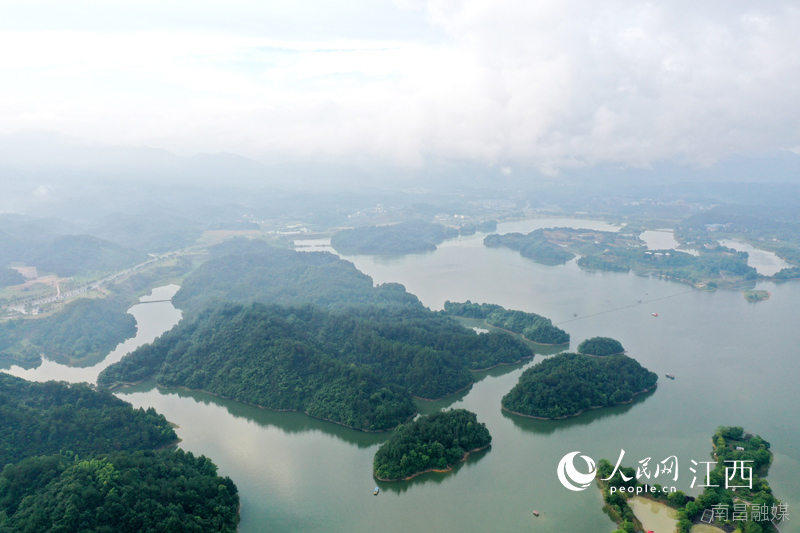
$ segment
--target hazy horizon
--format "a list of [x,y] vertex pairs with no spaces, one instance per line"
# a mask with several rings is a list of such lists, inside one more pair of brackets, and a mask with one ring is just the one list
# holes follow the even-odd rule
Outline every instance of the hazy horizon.
[[423,173],[432,162],[466,162],[507,175],[522,170],[544,176],[559,176],[570,170],[610,167],[638,169],[668,165],[703,169],[731,159],[798,150],[800,107],[795,97],[800,83],[800,51],[793,43],[800,12],[791,2],[650,3],[631,1],[598,4],[584,1],[519,3],[396,0],[308,4],[239,2],[222,5],[201,2],[188,11],[176,2],[105,3],[89,1],[73,7],[50,1],[19,4],[0,21],[0,44],[14,52],[0,58],[0,134],[55,130],[91,143],[160,148],[182,156],[227,152],[270,164],[303,160],[347,162]]

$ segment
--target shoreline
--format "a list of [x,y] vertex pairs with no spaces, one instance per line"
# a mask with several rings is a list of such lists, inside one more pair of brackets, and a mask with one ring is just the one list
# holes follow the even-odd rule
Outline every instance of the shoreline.
[[538,416],[525,414],[510,410],[501,404],[502,410],[512,414],[528,418],[531,418],[541,420],[562,420],[577,416],[589,410],[599,409],[603,408],[612,407],[620,405],[624,405],[632,403],[637,395],[643,394],[647,392],[654,391],[658,386],[657,384],[652,387],[645,390],[638,391],[632,394],[632,399],[628,401],[604,406],[592,406],[582,410],[574,414],[566,415],[558,417],[540,417]]
[[490,443],[485,446],[470,450],[465,452],[461,459],[444,469],[433,469],[433,468],[418,472],[410,476],[400,479],[391,479],[379,477],[373,473],[373,477],[379,481],[386,482],[397,482],[408,481],[423,474],[431,472],[444,473],[452,471],[456,465],[467,460],[470,454],[489,448],[492,444]]
[[[193,392],[198,392],[206,394],[222,399],[232,401],[259,408],[275,412],[290,412],[301,413],[316,419],[336,424],[351,429],[368,433],[383,433],[393,431],[398,426],[382,430],[373,430],[358,428],[339,422],[310,414],[304,411],[295,409],[284,409],[274,408],[252,403],[237,399],[224,396],[201,389],[193,389],[183,386],[175,386],[169,387],[163,386],[155,382],[155,386],[161,388],[168,388],[181,389]],[[111,391],[121,387],[128,387],[140,384],[153,377],[151,376],[134,383],[122,382],[118,382],[107,388]],[[404,424],[413,419],[420,413],[416,411],[397,426]]]
[[461,388],[446,396],[438,398],[432,399],[421,397],[415,395],[411,395],[412,398],[418,400],[428,402],[432,402],[441,401],[466,390],[470,389],[475,383],[474,380],[466,386]]
[[579,352],[574,352],[579,355],[602,358],[603,357],[610,357],[620,355],[625,355],[627,352],[627,350],[623,350],[622,352],[614,353],[615,354],[602,355],[598,355]]
[[514,362],[507,363],[501,362],[486,368],[476,369],[467,369],[471,372],[483,372],[488,371],[501,366],[510,366],[519,364],[524,362],[529,359],[533,359],[536,354],[524,357]]
[[[475,320],[482,320],[484,325],[490,328],[506,332],[512,335],[519,336],[524,340],[529,342],[535,344],[542,346],[549,346],[553,347],[560,346],[568,346],[570,343],[570,341],[559,343],[554,344],[548,343],[544,343],[533,340],[526,337],[521,333],[517,333],[507,329],[489,324],[485,319],[476,319],[471,317],[467,317],[456,315],[447,315],[450,316],[464,319]],[[554,326],[556,324],[550,324]],[[507,363],[510,364],[515,364],[513,363]]]

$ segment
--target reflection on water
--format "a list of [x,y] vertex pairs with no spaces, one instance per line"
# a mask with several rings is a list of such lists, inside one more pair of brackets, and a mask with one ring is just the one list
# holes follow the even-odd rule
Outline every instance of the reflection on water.
[[640,234],[639,238],[646,243],[648,249],[652,250],[673,249],[677,248],[680,243],[674,238],[674,234],[672,230],[646,230]]
[[118,361],[126,354],[142,345],[150,342],[179,322],[182,313],[173,307],[169,301],[157,301],[171,299],[180,287],[176,285],[168,285],[154,289],[149,295],[139,298],[142,303],[133,306],[127,311],[136,318],[137,332],[135,336],[121,343],[105,357],[89,367],[69,366],[44,357],[38,366],[25,368],[16,363],[12,363],[6,372],[25,379],[38,382],[52,380],[95,383],[98,375],[105,368]]
[[441,484],[451,476],[456,475],[460,470],[470,468],[488,454],[491,450],[491,444],[489,447],[469,454],[466,460],[460,462],[454,465],[450,471],[444,472],[426,472],[406,481],[386,482],[375,480],[379,487],[384,491],[400,494],[407,492],[411,488],[425,484]]
[[[212,457],[222,475],[230,475],[240,490],[242,506],[240,532],[285,531],[545,531],[549,533],[612,531],[615,525],[602,513],[603,501],[597,489],[571,494],[558,483],[555,467],[565,454],[578,449],[592,458],[617,458],[624,447],[627,461],[676,455],[683,464],[708,457],[710,436],[720,424],[741,425],[771,441],[776,459],[768,481],[778,497],[791,507],[800,506],[800,429],[794,411],[800,400],[796,382],[800,367],[795,348],[800,344],[800,329],[795,327],[800,283],[770,284],[773,296],[768,305],[751,306],[735,291],[685,291],[685,287],[666,280],[621,273],[585,273],[572,263],[555,267],[539,265],[510,250],[484,248],[481,235],[449,241],[430,254],[401,257],[381,264],[361,255],[355,265],[378,282],[401,282],[431,308],[440,308],[445,300],[488,302],[548,316],[570,333],[574,342],[600,335],[620,339],[631,357],[660,375],[673,372],[678,378],[660,383],[657,391],[639,396],[630,404],[595,410],[562,421],[539,421],[502,413],[499,400],[516,384],[522,371],[544,359],[539,349],[534,360],[477,373],[472,388],[441,402],[416,402],[423,414],[450,407],[470,409],[486,424],[493,438],[492,450],[474,456],[449,474],[430,474],[403,484],[381,485],[381,495],[373,496],[372,458],[379,444],[389,435],[364,433],[296,413],[275,412],[186,390],[154,388],[151,383],[117,393],[136,407],[153,407],[177,425],[182,449]],[[688,493],[691,479],[683,470],[676,486]],[[165,314],[159,332],[169,328],[180,315]],[[798,525],[788,521],[783,533],[800,532]],[[161,303],[134,307],[157,310]],[[135,314],[142,334],[144,317]],[[543,513],[538,519],[531,515],[533,508]],[[633,305],[640,300],[658,305]]]
[[772,252],[767,251],[756,248],[747,243],[730,239],[719,239],[721,245],[748,253],[748,265],[756,268],[758,273],[769,277],[782,269],[792,266]]
[[576,426],[588,425],[606,419],[621,416],[654,395],[657,389],[653,389],[647,392],[636,395],[631,402],[614,406],[588,410],[576,416],[558,420],[542,420],[513,414],[503,410],[502,415],[513,422],[516,426],[524,431],[547,435],[560,431],[564,431]]
[[634,496],[628,502],[634,514],[640,521],[646,530],[656,533],[675,533],[677,525],[677,511],[663,503],[654,501],[640,496]]
[[200,391],[194,391],[182,388],[173,388],[157,387],[153,379],[140,384],[115,390],[115,394],[123,398],[133,395],[148,395],[175,396],[182,399],[190,399],[197,403],[209,406],[213,405],[224,408],[233,417],[247,420],[264,427],[274,427],[288,434],[298,434],[307,432],[320,431],[350,444],[354,444],[360,448],[366,448],[385,441],[391,432],[370,433],[350,428],[337,424],[312,417],[304,413],[288,411],[276,411],[224,398]]

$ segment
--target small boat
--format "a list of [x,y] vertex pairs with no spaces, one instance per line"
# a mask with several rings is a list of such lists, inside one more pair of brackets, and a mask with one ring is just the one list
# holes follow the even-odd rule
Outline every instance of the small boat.
[[534,510],[533,513],[533,515],[538,517],[540,513],[536,510]]
[[379,487],[377,486],[376,486],[373,493],[374,495],[378,495],[379,491]]
[[652,315],[652,316],[657,317],[658,315],[658,313],[657,312],[653,312]]
[[675,380],[675,376],[669,373],[667,373],[665,374],[667,378]]
[[577,313],[573,313],[573,317],[577,317]]

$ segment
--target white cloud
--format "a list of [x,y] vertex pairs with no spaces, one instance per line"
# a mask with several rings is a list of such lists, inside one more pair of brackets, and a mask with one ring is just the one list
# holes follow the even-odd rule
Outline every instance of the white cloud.
[[29,128],[52,128],[88,138],[153,145],[190,152],[227,150],[252,155],[368,155],[416,165],[427,155],[478,160],[502,164],[532,164],[551,172],[563,166],[614,162],[640,166],[671,157],[704,163],[729,154],[800,146],[800,50],[795,43],[800,11],[788,2],[651,3],[636,1],[593,2],[570,0],[530,2],[471,0],[396,1],[397,5],[418,14],[441,32],[439,40],[354,38],[276,39],[233,31],[226,25],[200,31],[159,29],[113,33],[78,31],[0,32],[0,53],[0,129],[5,132]]

